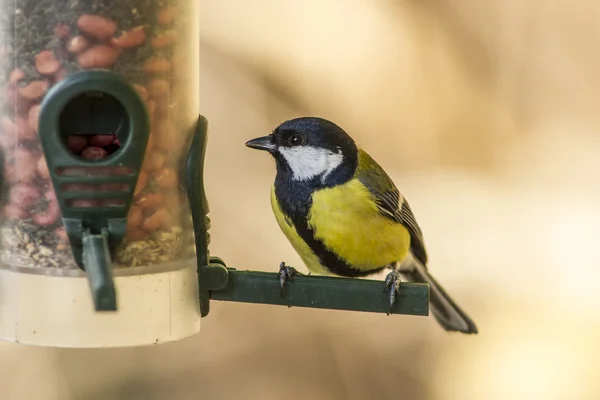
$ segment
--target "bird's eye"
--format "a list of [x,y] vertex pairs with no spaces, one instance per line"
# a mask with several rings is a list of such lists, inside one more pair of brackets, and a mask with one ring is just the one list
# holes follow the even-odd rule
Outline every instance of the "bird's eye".
[[299,134],[295,134],[290,137],[289,142],[291,146],[301,146],[303,143],[304,145],[304,136],[303,136]]

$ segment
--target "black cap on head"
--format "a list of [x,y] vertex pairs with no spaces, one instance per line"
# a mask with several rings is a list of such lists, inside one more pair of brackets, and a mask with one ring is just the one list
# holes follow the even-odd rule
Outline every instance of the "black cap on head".
[[340,127],[336,124],[328,120],[317,117],[300,117],[285,121],[274,130],[272,136],[273,141],[277,146],[288,147],[301,145],[328,149],[336,151],[340,150],[347,155],[356,152],[356,145],[353,139]]

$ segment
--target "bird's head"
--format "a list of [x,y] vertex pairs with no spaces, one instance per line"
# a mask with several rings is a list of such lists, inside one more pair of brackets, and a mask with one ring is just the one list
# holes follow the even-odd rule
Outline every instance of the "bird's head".
[[255,149],[268,151],[276,159],[278,172],[289,174],[291,179],[295,181],[307,181],[319,178],[323,183],[329,178],[341,179],[345,175],[352,174],[356,168],[358,151],[356,144],[353,140],[344,130],[334,123],[325,119],[314,117],[301,117],[286,121],[277,127],[270,135],[247,141],[246,146]]

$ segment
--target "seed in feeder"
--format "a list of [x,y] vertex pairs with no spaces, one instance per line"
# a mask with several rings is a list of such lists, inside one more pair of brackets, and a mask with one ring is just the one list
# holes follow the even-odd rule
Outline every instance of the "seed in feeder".
[[69,36],[70,30],[68,26],[64,24],[57,24],[54,29],[54,32],[57,37],[61,39],[65,39]]
[[86,147],[83,151],[81,155],[82,158],[90,160],[100,160],[106,158],[108,154],[104,149],[100,147],[90,146],[91,147]]
[[67,45],[67,50],[72,53],[75,54],[79,54],[85,50],[89,47],[90,43],[84,36],[80,35],[79,35],[72,38]]
[[107,18],[101,16],[88,14],[84,14],[78,18],[77,23],[78,28],[85,34],[98,40],[102,41],[111,38],[117,30],[117,26],[115,22]]
[[80,154],[88,144],[88,140],[87,136],[81,135],[69,135],[67,142],[67,145],[70,151],[76,154]]
[[125,49],[136,47],[141,45],[145,41],[146,37],[145,31],[143,26],[139,26],[131,30],[123,32],[120,36],[111,39],[113,45],[120,48]]
[[54,233],[57,239],[62,242],[68,242],[68,238],[67,233],[65,228],[61,226],[61,227],[55,229]]
[[31,100],[37,100],[45,95],[49,87],[49,82],[46,80],[34,80],[27,85],[19,88],[19,94],[26,99]]
[[116,135],[112,134],[97,134],[99,135],[94,135],[91,139],[89,143],[92,146],[100,147],[104,147],[108,146],[114,142],[116,138]]
[[51,50],[44,50],[36,55],[35,60],[35,65],[36,69],[40,74],[45,75],[51,75],[57,72],[62,64],[58,61]]
[[88,49],[77,56],[77,61],[81,67],[85,69],[102,68],[107,68],[113,66],[120,54],[120,50],[114,47],[106,45],[98,45]]
[[40,197],[39,191],[33,186],[28,184],[20,183],[13,186],[10,190],[9,198],[11,204],[16,205],[23,209],[26,209],[34,205]]

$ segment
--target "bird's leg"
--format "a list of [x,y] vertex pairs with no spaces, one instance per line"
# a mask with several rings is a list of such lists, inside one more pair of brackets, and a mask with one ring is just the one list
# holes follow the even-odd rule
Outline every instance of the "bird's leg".
[[398,263],[394,263],[389,266],[393,270],[385,277],[385,283],[384,292],[388,292],[390,308],[387,314],[389,316],[392,312],[396,300],[396,296],[401,292],[399,291],[401,280],[401,275],[398,269]]
[[299,274],[297,270],[291,266],[287,266],[285,262],[281,262],[279,272],[279,278],[281,290],[280,291],[280,296],[283,297],[283,292],[284,286],[287,280],[288,280],[293,283],[293,277],[298,274]]

